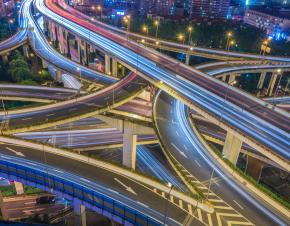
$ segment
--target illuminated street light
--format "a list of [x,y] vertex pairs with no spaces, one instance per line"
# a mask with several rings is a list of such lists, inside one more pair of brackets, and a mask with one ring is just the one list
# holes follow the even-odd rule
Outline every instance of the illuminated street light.
[[158,31],[160,23],[159,20],[155,20],[154,22],[154,26],[156,26],[155,37],[157,41],[158,34]]
[[263,41],[261,46],[260,55],[263,55],[264,56],[266,52],[270,53],[271,48],[270,50],[269,45],[271,41],[271,40],[272,39],[268,38],[264,40]]
[[188,45],[190,45],[192,41],[191,38],[192,33],[193,29],[192,25],[191,27],[190,25],[187,29],[189,34],[188,37]]
[[233,35],[233,33],[231,32],[227,32],[226,36],[227,36],[226,50],[230,49],[229,48],[229,44],[230,40]]
[[125,23],[126,25],[127,23],[127,39],[129,39],[130,26],[131,22],[131,16],[130,15],[126,15],[126,17],[125,15],[123,19]]
[[145,34],[146,32],[147,37],[148,35],[149,29],[148,28],[145,24],[142,28],[142,30]]
[[183,34],[179,34],[178,36],[178,40],[182,42],[183,45],[185,41],[185,36]]
[[102,12],[102,8],[99,4],[97,7],[97,11],[101,12],[100,13],[100,20],[102,23],[102,16],[103,18]]

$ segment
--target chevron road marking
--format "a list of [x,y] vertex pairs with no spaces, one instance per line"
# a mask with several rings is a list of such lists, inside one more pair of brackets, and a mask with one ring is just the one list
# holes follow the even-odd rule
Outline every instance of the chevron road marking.
[[228,226],[236,225],[240,225],[238,226],[243,225],[254,225],[249,222],[232,221],[228,221]]

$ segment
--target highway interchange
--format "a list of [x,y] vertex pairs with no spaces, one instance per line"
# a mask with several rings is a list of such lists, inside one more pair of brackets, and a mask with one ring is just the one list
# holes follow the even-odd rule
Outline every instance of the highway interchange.
[[[193,108],[203,115],[210,115],[226,128],[234,128],[247,137],[252,142],[262,144],[262,149],[274,151],[285,164],[282,165],[289,168],[289,115],[285,113],[281,114],[275,110],[266,107],[265,103],[218,81],[197,70],[181,64],[156,52],[104,30],[91,25],[85,20],[77,19],[71,14],[65,13],[55,6],[50,0],[46,1],[48,9],[42,0],[34,0],[36,7],[42,14],[84,38],[90,36],[89,42],[95,45],[101,45],[105,51],[115,55],[135,72],[144,78],[137,77],[135,73],[130,74],[119,82],[114,78],[98,73],[67,59],[50,47],[30,12],[31,0],[27,0],[22,6],[20,15],[25,15],[25,24],[28,19],[30,43],[37,55],[51,64],[75,75],[76,68],[80,67],[85,78],[93,82],[100,82],[104,85],[116,84],[89,96],[79,97],[72,101],[58,103],[48,109],[29,109],[22,113],[11,113],[8,117],[3,114],[2,121],[9,121],[9,128],[6,128],[7,134],[14,133],[16,128],[24,128],[30,125],[47,125],[40,128],[44,128],[64,122],[75,121],[110,109],[110,105],[116,107],[133,98],[147,85],[147,81],[151,82],[168,93],[162,92],[155,103],[158,107],[154,113],[157,128],[162,141],[179,162],[198,183],[209,180],[214,167],[218,183],[212,185],[212,200],[218,200],[220,208],[216,207],[216,214],[220,213],[220,221],[199,210],[194,213],[195,219],[193,224],[198,225],[202,222],[208,225],[222,225],[230,221],[237,221],[244,225],[286,225],[287,219],[262,201],[251,195],[238,183],[213,162],[205,147],[203,147],[198,138],[192,130],[187,115],[187,108],[183,103]],[[133,193],[121,191],[127,198],[111,191],[121,190],[117,183],[112,183],[113,175],[109,176],[106,170],[97,175],[87,172],[94,172],[84,165],[69,159],[63,159],[47,153],[46,164],[77,175],[83,175],[93,181],[101,182],[112,189],[106,192],[107,195],[132,206],[136,205],[130,198],[136,198]],[[121,178],[141,193],[146,195],[138,196],[138,210],[144,202],[147,207],[143,211],[156,218],[161,220],[166,200],[152,195],[152,191],[148,191],[138,185],[134,185],[134,181]],[[168,223],[174,225],[175,220],[182,224],[188,215],[180,208],[170,204],[168,213],[169,219]],[[35,152],[31,149],[11,145],[14,149],[24,154],[25,158],[38,162],[43,162],[43,154]],[[24,43],[25,27],[13,38],[8,40],[9,45],[0,45],[1,49],[9,49],[18,43]],[[2,144],[1,154],[10,154],[6,144]],[[51,94],[44,91],[45,95],[34,94],[44,99]],[[19,160],[19,164],[25,164],[26,160]],[[179,135],[189,140],[178,139]],[[165,131],[176,131],[174,135]],[[154,205],[154,212],[149,211]],[[59,99],[53,95],[49,98]],[[150,200],[143,197],[151,197]],[[202,185],[206,192],[207,188]],[[59,16],[60,12],[64,17]]]

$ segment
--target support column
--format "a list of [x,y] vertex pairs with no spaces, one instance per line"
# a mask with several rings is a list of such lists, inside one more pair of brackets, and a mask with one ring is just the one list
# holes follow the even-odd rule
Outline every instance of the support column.
[[124,125],[123,142],[123,165],[133,169],[134,170],[135,170],[136,164],[136,151],[137,139],[137,135],[132,133],[134,132],[134,124],[128,121],[124,121]]
[[116,58],[115,60],[113,57],[112,62],[112,76],[117,77],[118,75],[117,76],[118,72],[117,74],[118,71]]
[[247,160],[246,173],[255,179],[259,182],[262,171],[263,168],[266,164],[259,160],[253,157],[248,155],[247,158]]
[[5,54],[1,55],[1,56],[3,64],[7,64],[8,62],[8,58],[7,54]]
[[59,36],[59,49],[61,54],[64,54],[65,53],[64,48],[64,39],[63,30],[61,26],[58,26],[59,30],[58,32]]
[[62,70],[61,70],[57,68],[56,71],[56,81],[58,82],[62,82]]
[[16,194],[19,195],[24,194],[24,187],[22,183],[14,181],[15,191],[16,189]]
[[105,55],[105,74],[111,74],[111,69],[110,56],[106,54]]
[[267,89],[267,95],[270,96],[272,95],[274,88],[277,78],[278,75],[275,73],[273,73],[271,77],[271,79]]
[[223,149],[223,153],[224,157],[230,161],[231,163],[236,164],[236,163],[238,159],[242,144],[242,141],[233,134],[229,132],[227,132],[225,143]]
[[77,48],[79,61],[80,65],[82,63],[81,50],[81,41],[78,37],[77,39]]
[[73,205],[74,212],[75,216],[75,225],[78,226],[86,226],[86,209],[84,205],[82,205],[78,202],[74,202]]
[[264,84],[264,81],[267,73],[268,72],[264,71],[260,74],[260,77],[257,85],[257,89],[262,89]]
[[44,68],[48,68],[47,62],[43,59],[42,60],[42,67]]
[[29,47],[26,43],[24,46],[23,44],[23,52],[25,57],[28,58],[29,58]]
[[190,55],[188,54],[186,54],[185,64],[188,65],[189,65],[190,61]]
[[237,74],[231,74],[230,73],[229,78],[228,84],[231,84],[235,81]]
[[222,75],[222,81],[225,82],[227,77],[225,74],[223,77]]

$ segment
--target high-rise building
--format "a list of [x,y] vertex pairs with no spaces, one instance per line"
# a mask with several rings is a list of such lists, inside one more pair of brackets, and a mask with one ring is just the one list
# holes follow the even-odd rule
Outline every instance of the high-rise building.
[[206,18],[213,19],[219,19],[226,18],[230,5],[230,0],[193,0],[192,3],[192,17]]
[[15,4],[14,0],[0,0],[0,17],[4,17],[12,11],[15,5]]

